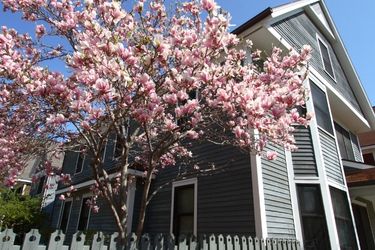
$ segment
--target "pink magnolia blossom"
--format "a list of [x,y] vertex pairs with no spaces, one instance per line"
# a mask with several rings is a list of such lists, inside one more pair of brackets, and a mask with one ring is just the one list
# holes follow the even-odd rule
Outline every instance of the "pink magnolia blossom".
[[[53,152],[73,151],[96,155],[89,167],[96,171],[95,182],[91,190],[93,194],[90,205],[93,211],[98,210],[95,197],[102,196],[111,199],[111,193],[126,192],[128,183],[125,175],[118,176],[113,181],[102,177],[107,175],[103,167],[103,152],[106,144],[113,142],[113,136],[125,139],[121,143],[125,153],[118,160],[124,162],[126,156],[130,164],[122,164],[120,170],[131,165],[143,171],[148,185],[161,168],[175,166],[179,161],[193,156],[191,145],[195,140],[210,141],[219,140],[263,155],[266,145],[271,142],[290,150],[295,149],[292,133],[294,125],[307,125],[312,116],[298,114],[295,107],[305,105],[307,93],[303,83],[307,62],[312,48],[305,46],[299,51],[290,51],[284,54],[280,49],[274,48],[261,69],[250,63],[243,65],[243,61],[250,62],[258,60],[261,52],[245,53],[249,49],[236,35],[229,33],[229,16],[217,11],[218,6],[214,0],[190,1],[176,6],[175,13],[169,13],[162,0],[136,1],[133,7],[126,8],[117,1],[102,0],[92,1],[1,0],[6,10],[20,12],[25,20],[33,22],[40,20],[45,26],[39,25],[35,27],[36,38],[3,26],[0,32],[0,173],[7,185],[12,186],[26,165],[27,158],[45,151],[47,145],[58,145]],[[71,186],[71,176],[56,169],[49,163],[43,168],[48,175],[56,174],[64,185]],[[52,59],[61,61],[66,68],[63,73],[54,71],[45,66],[44,60]],[[61,44],[51,45],[45,36],[47,29],[49,34],[65,41]],[[125,207],[120,207],[116,219],[125,216]],[[267,159],[275,159],[276,153],[266,152]],[[63,197],[70,195],[75,189],[71,187]]]

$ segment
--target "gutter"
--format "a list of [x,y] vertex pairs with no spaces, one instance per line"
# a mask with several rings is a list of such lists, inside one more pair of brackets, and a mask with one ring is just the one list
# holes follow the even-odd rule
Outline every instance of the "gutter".
[[273,13],[273,9],[269,7],[267,8],[255,16],[238,27],[231,32],[232,33],[237,35],[241,33],[254,25],[272,14]]

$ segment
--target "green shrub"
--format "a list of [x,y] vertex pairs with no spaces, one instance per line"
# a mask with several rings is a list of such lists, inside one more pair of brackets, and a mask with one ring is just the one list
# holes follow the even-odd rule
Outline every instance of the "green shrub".
[[41,199],[28,196],[21,196],[12,190],[4,189],[0,189],[0,228],[13,228],[14,232],[21,234],[27,233],[30,229],[35,228],[41,228],[42,226],[44,216],[41,210]]

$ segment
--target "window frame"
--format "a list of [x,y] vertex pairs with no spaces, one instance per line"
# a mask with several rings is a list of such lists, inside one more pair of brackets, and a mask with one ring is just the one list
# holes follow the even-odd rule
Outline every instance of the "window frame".
[[[80,207],[78,215],[77,225],[76,226],[76,233],[78,230],[79,224],[81,217],[82,210],[83,206],[83,202],[85,199],[90,197],[92,195],[88,194],[84,194],[86,195],[82,195],[81,200]],[[91,210],[92,210],[90,206],[89,210],[87,222],[85,227],[86,228],[81,231],[84,231],[88,229],[88,228],[91,216]]]
[[[85,161],[86,161],[86,154],[81,154],[83,153],[82,152],[78,152],[78,153],[77,157],[74,171],[74,175],[76,175],[82,173]],[[81,170],[78,172],[77,172],[79,160],[79,157],[82,155],[83,155],[81,166]]]
[[[332,61],[332,58],[329,47],[325,41],[318,35],[320,34],[316,34],[316,37],[319,49],[320,56],[324,71],[336,82],[335,72]],[[327,49],[327,51],[329,59],[330,64],[332,69],[332,73],[333,75],[330,74],[326,68],[326,65],[325,65],[322,51],[321,44]]]
[[170,227],[170,233],[173,234],[174,218],[174,205],[175,189],[179,187],[187,186],[192,185],[194,186],[194,222],[193,233],[196,237],[197,233],[197,205],[198,185],[197,178],[192,178],[190,179],[189,179],[178,181],[173,182],[172,185],[171,208]]
[[[315,115],[314,119],[315,119],[317,127],[325,132],[330,136],[334,138],[335,138],[335,131],[333,119],[330,106],[329,104],[329,100],[327,94],[326,89],[325,89],[316,81],[310,78],[309,79],[308,78],[309,82],[310,97],[312,101],[313,110]],[[332,131],[330,131],[325,128],[319,123],[316,114],[317,114],[316,110],[317,111],[315,104],[313,92],[313,88],[312,87],[314,84],[317,88],[319,90],[324,94],[325,101],[327,105],[327,109],[329,114],[329,118],[330,128]]]
[[[353,215],[351,204],[351,202],[348,196],[348,192],[344,189],[338,188],[332,185],[329,185],[329,192],[332,205],[333,214],[333,218],[335,222],[338,238],[338,242],[341,248],[343,243],[343,241],[342,243],[343,238],[340,238],[339,230],[341,230],[341,229],[338,224],[338,220],[342,221],[351,222],[352,236],[355,242],[356,249],[358,249],[358,242],[355,221],[355,219]],[[344,201],[345,202],[344,206],[347,206],[348,218],[342,217],[343,216],[337,214],[335,205],[338,202],[334,202],[333,196],[335,192],[338,194],[343,195]],[[348,236],[347,234],[345,238],[349,237]],[[345,249],[347,248],[342,248]]]
[[71,202],[71,204],[68,215],[67,223],[66,227],[65,232],[62,232],[66,234],[67,229],[68,231],[70,219],[73,205],[73,198],[69,198],[62,201],[61,208],[59,213],[58,228],[60,230],[61,230],[61,226],[62,218],[65,207],[66,202]]
[[[300,220],[301,231],[302,235],[302,240],[305,246],[305,237],[306,232],[304,232],[304,222],[303,218],[306,217],[322,217],[325,223],[325,225],[326,235],[329,240],[330,234],[328,227],[328,223],[325,211],[325,208],[323,199],[323,195],[320,182],[316,182],[308,183],[304,182],[298,183],[295,184],[296,190],[296,195],[298,207],[298,211]],[[319,199],[320,197],[320,202],[322,213],[321,215],[316,213],[304,214],[303,216],[302,209],[302,199],[305,197],[301,197],[299,187],[313,187],[316,189]],[[329,249],[331,244],[332,243],[328,242]]]
[[340,130],[342,130],[348,134],[348,136],[350,143],[351,153],[353,158],[351,159],[349,159],[349,153],[350,153],[346,147],[345,141],[343,142],[345,150],[345,152],[347,156],[347,158],[343,158],[343,157],[341,154],[340,144],[341,143],[337,143],[339,147],[340,155],[342,160],[356,161],[356,158],[354,150],[352,137],[351,135],[351,131],[346,128],[347,127],[342,126],[339,122],[335,121],[334,120],[334,125],[336,138],[337,142],[339,142],[338,139],[338,134],[344,136],[342,133],[337,133],[336,125],[338,125]]

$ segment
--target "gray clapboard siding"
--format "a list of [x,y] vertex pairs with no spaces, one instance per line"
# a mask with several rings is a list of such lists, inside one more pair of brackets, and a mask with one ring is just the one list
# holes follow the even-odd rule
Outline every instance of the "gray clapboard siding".
[[315,155],[311,136],[310,127],[298,126],[294,132],[294,137],[296,141],[296,146],[298,147],[298,151],[292,152],[292,157],[294,172],[295,176],[318,176],[317,168],[316,166]]
[[291,201],[287,168],[286,163],[284,150],[280,147],[272,145],[268,145],[266,150],[274,151],[278,153],[277,159],[272,161],[265,159],[267,158],[262,157],[262,170],[264,194],[267,224],[268,236],[278,238],[295,238],[295,229]]
[[[296,49],[300,49],[303,45],[308,44],[313,48],[312,57],[310,60],[310,64],[339,92],[351,103],[356,110],[362,113],[360,106],[350,86],[346,76],[335,54],[331,45],[324,36],[313,23],[306,14],[305,12],[301,12],[273,24],[272,26],[288,43]],[[327,44],[331,58],[336,81],[332,79],[332,77],[328,75],[324,69],[321,57],[318,43],[316,37],[316,33]]]
[[334,182],[341,184],[345,183],[344,182],[341,169],[340,160],[339,158],[335,140],[334,137],[333,137],[323,130],[319,128],[318,127],[319,133],[320,141],[324,164],[326,172],[328,179]]
[[356,135],[351,132],[350,131],[350,136],[352,144],[353,151],[355,160],[359,162],[363,162],[361,151],[359,147],[359,143]]
[[[206,233],[220,233],[233,234],[237,233],[248,234],[255,234],[255,228],[252,192],[250,156],[232,147],[225,146],[219,146],[207,143],[203,144],[195,145],[193,151],[196,156],[194,159],[202,169],[208,169],[215,165],[217,171],[212,171],[207,175],[198,177],[197,185],[198,189],[197,206],[197,230],[199,234]],[[172,196],[171,184],[158,192],[148,207],[144,232],[170,232],[171,210],[171,194]],[[173,168],[166,168],[158,173],[156,178],[152,186],[152,191],[167,181],[174,178],[179,171],[184,171],[184,167],[177,167]]]

